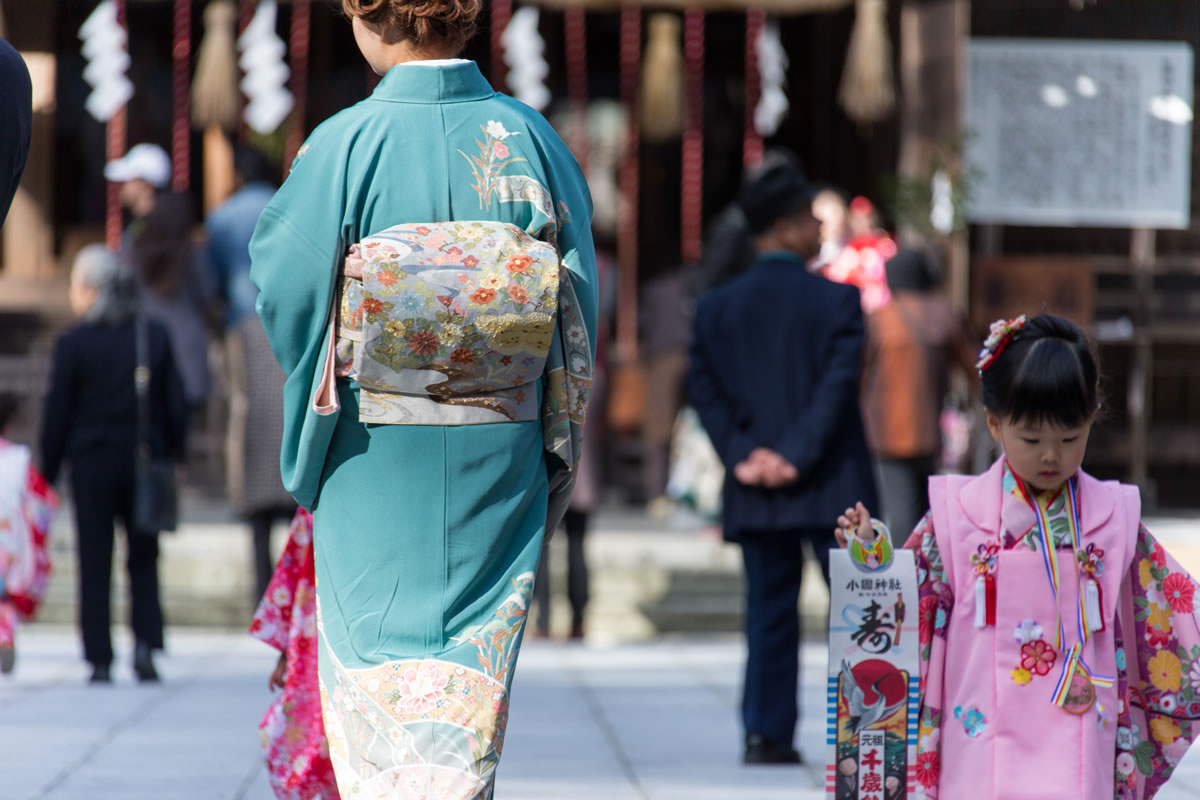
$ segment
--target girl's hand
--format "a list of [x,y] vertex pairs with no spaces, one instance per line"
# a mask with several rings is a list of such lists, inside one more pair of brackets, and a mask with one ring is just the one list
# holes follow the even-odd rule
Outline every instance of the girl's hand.
[[269,687],[273,692],[276,688],[282,690],[285,686],[287,663],[287,652],[281,652],[276,666],[269,679]]
[[853,508],[847,508],[843,514],[838,518],[835,533],[835,537],[839,546],[843,548],[848,547],[850,535],[856,535],[858,531],[868,531],[873,540],[871,517],[869,512],[862,502],[858,502]]

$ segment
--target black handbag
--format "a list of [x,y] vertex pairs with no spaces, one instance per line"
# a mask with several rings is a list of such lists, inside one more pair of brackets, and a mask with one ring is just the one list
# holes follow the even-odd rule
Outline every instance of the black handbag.
[[134,374],[137,403],[137,438],[132,529],[138,533],[152,535],[162,531],[174,531],[177,525],[178,499],[174,464],[168,459],[154,457],[150,444],[149,425],[149,392],[151,372],[146,318],[139,312],[136,318],[136,353],[137,363]]

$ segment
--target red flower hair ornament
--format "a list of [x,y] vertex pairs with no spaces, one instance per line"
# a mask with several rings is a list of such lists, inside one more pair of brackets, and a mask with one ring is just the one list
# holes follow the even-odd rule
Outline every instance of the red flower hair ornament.
[[1024,314],[1010,320],[1001,319],[992,323],[989,329],[989,334],[979,355],[979,359],[976,366],[980,374],[990,367],[1012,340],[1015,334],[1022,330],[1027,322]]

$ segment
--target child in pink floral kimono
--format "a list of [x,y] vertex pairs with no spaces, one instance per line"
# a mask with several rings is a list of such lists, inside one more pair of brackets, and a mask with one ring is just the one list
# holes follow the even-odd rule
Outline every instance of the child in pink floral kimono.
[[279,800],[337,800],[338,795],[322,721],[317,673],[315,580],[314,575],[311,514],[299,508],[291,524],[288,541],[250,628],[251,635],[281,650],[278,663],[269,681],[270,688],[282,690],[260,723],[260,739],[267,761],[271,786]]
[[56,495],[33,464],[29,448],[10,442],[4,438],[5,429],[18,407],[15,396],[0,393],[0,673],[11,673],[15,664],[15,632],[21,618],[32,617],[46,589],[51,567],[46,545],[51,519],[57,504]]
[[[988,428],[1003,448],[1003,457],[983,476],[940,476],[929,481],[930,510],[905,544],[915,551],[919,586],[920,710],[914,796],[947,800],[1100,800],[1150,800],[1167,781],[1200,729],[1200,623],[1195,608],[1196,584],[1140,523],[1140,500],[1137,488],[1098,480],[1079,470],[1099,402],[1097,363],[1083,332],[1065,319],[1042,315],[994,323],[979,362]],[[870,528],[870,515],[861,503],[838,519],[838,538],[843,544],[849,531]]]

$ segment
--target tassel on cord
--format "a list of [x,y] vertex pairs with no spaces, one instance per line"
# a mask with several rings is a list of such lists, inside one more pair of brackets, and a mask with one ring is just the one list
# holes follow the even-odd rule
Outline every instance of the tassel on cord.
[[892,62],[892,50],[888,33],[886,0],[857,0],[856,19],[852,33],[839,94],[839,101],[849,116],[857,122],[867,124],[877,122],[888,116],[895,107],[895,93]]
[[659,13],[649,17],[646,51],[642,66],[641,107],[641,128],[643,136],[649,141],[663,141],[681,137],[685,123],[684,78],[684,59],[681,47],[681,27],[679,18],[675,14]]
[[1086,613],[1088,618],[1090,632],[1104,631],[1105,627],[1101,608],[1101,591],[1097,581],[1088,578],[1085,588]]
[[979,576],[976,581],[975,590],[975,612],[974,623],[976,628],[982,628],[986,627],[986,609],[987,605],[986,598],[986,580],[984,576]]

